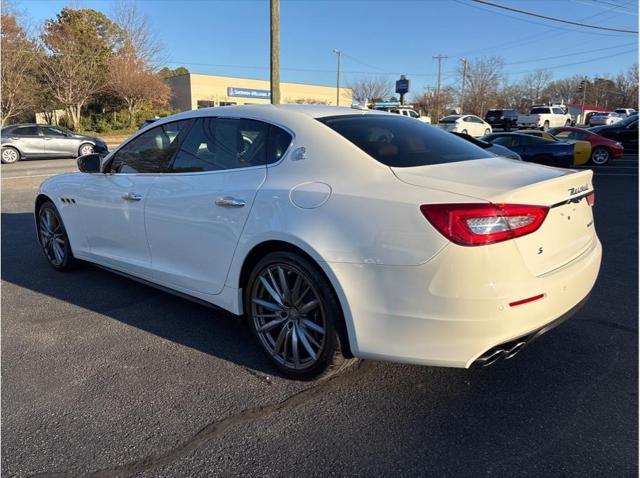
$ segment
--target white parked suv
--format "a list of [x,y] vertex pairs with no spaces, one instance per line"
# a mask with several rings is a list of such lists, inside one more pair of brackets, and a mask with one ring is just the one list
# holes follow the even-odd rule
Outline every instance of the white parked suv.
[[626,117],[625,115],[614,112],[605,112],[601,113],[597,113],[591,116],[589,120],[589,126],[611,125],[616,123],[620,121]]
[[412,118],[413,118],[428,124],[431,124],[431,118],[428,116],[423,116],[418,113],[414,110],[410,108],[405,108],[399,107],[401,108],[392,108],[388,110],[388,112],[398,114]]
[[449,115],[439,120],[438,127],[447,131],[465,134],[475,137],[486,135],[492,133],[492,129],[491,125],[475,115]]
[[635,111],[637,110],[630,108],[617,108],[619,109],[615,109],[614,112],[624,116],[629,116],[637,112]]
[[572,119],[570,114],[564,112],[562,108],[558,107],[544,106],[536,106],[531,108],[528,114],[520,115],[518,117],[517,124],[518,128],[528,129],[531,128],[538,128],[545,131],[552,127],[570,126],[572,122]]

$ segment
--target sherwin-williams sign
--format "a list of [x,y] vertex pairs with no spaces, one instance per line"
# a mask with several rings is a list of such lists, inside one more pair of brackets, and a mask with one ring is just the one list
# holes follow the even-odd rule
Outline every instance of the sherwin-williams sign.
[[232,87],[227,87],[227,95],[231,97],[255,98],[266,99],[271,99],[271,94],[270,90],[255,89]]

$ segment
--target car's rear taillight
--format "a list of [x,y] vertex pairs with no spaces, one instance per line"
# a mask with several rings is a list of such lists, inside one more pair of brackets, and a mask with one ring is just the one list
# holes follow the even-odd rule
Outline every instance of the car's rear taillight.
[[474,203],[454,203],[452,204],[428,204],[420,206],[420,210],[425,217],[441,234],[454,243],[465,246],[473,246],[490,244],[516,238],[536,231],[542,224],[550,208],[542,206],[510,204]]
[[594,206],[595,202],[595,192],[591,192],[586,198],[589,205],[590,206]]

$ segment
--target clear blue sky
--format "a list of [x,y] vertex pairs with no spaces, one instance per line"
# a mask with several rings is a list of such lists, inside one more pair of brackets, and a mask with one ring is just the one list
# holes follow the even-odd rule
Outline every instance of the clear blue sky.
[[[443,84],[458,84],[457,66],[461,57],[498,56],[504,58],[509,79],[515,80],[538,68],[549,68],[556,78],[577,74],[593,76],[614,75],[629,68],[638,59],[638,36],[567,25],[505,11],[463,0],[380,1],[372,0],[281,0],[281,81],[335,85],[336,58],[332,51],[336,47],[344,52],[342,64],[344,82],[357,77],[382,75],[394,79],[405,73],[412,81],[412,93],[436,84],[437,63],[432,57],[440,53],[449,57],[443,64]],[[146,16],[163,47],[165,60],[173,66],[183,65],[193,72],[268,79],[269,55],[269,0],[218,1],[212,0],[138,0],[138,7]],[[638,0],[494,0],[495,3],[569,20],[616,28],[638,30]],[[65,5],[88,7],[110,13],[115,3],[110,0],[19,0],[12,2],[36,25],[53,16]]]

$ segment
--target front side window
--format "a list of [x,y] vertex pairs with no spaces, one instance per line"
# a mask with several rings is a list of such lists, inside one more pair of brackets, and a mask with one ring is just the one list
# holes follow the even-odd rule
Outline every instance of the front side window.
[[38,127],[34,126],[28,126],[24,127],[19,127],[14,129],[11,134],[13,135],[20,136],[39,136],[39,134]]
[[47,136],[66,137],[67,135],[66,133],[59,129],[54,127],[44,126],[43,125],[42,130],[44,135]]
[[430,165],[493,157],[494,156],[475,145],[448,132],[402,116],[380,115],[344,115],[319,118],[318,120],[354,144],[382,164],[393,167],[409,167]]
[[172,172],[200,172],[226,170],[265,165],[267,156],[267,138],[269,130],[269,124],[245,119],[219,118],[202,118],[197,119],[182,144],[172,166]]
[[553,108],[552,110],[554,114],[559,114],[561,115],[565,113],[559,108]]
[[412,118],[418,118],[419,116],[415,111],[411,111],[410,109],[409,114]]
[[186,129],[190,121],[184,120],[157,126],[141,134],[132,140],[116,153],[110,167],[111,171],[117,173],[162,173],[167,171],[170,162],[177,149],[181,135]]

